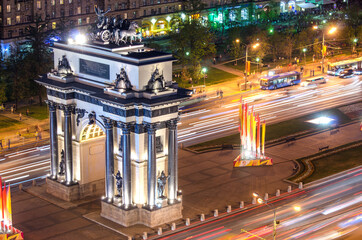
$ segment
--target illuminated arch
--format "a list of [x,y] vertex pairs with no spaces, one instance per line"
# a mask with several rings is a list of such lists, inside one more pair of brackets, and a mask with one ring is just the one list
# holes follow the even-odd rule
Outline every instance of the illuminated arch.
[[90,125],[86,125],[83,129],[80,135],[80,140],[81,142],[84,141],[100,137],[104,136],[105,134],[101,127],[96,124],[92,124]]

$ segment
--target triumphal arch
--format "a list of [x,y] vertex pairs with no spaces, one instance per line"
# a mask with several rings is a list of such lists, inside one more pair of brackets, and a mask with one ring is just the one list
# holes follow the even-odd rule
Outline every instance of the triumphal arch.
[[47,181],[47,192],[66,201],[71,201],[94,196],[102,196],[101,215],[122,225],[128,226],[140,223],[152,227],[181,218],[182,200],[178,187],[177,166],[177,127],[180,103],[189,97],[187,91],[179,88],[172,80],[172,63],[174,59],[171,54],[155,51],[146,47],[142,43],[118,45],[102,41],[90,41],[83,43],[70,41],[54,43],[54,69],[36,81],[46,88],[50,116],[51,173]]

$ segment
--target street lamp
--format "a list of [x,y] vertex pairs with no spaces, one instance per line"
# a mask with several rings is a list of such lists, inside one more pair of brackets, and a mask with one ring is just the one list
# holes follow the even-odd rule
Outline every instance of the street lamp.
[[305,63],[305,67],[306,65],[306,56],[307,48],[303,48],[304,57]]
[[[326,32],[322,31],[322,73],[324,73],[324,65],[325,53],[327,53],[323,51],[326,51],[325,42],[325,33]],[[336,32],[337,30],[337,28],[335,27],[333,27],[328,30],[328,34],[332,34]],[[318,28],[318,26],[313,26],[313,29],[317,30]]]
[[265,201],[261,198],[260,197],[258,193],[254,192],[253,195],[253,197],[257,197],[257,202],[260,204],[264,203],[267,206],[271,209],[272,209],[274,217],[273,222],[273,240],[277,239],[276,238],[276,229],[278,223],[279,225],[279,223],[276,219],[276,210],[272,204],[271,203],[269,204],[268,205],[267,200]]
[[259,70],[259,64],[260,58],[258,57],[256,58],[257,64],[257,73]]
[[[247,71],[248,55],[248,49],[250,45],[242,43],[242,44],[246,46],[246,50],[245,65],[245,79],[244,90],[246,90],[247,86],[247,75],[248,75]],[[255,49],[260,46],[260,43],[257,43],[251,46],[253,47],[251,48]]]
[[[241,39],[237,39],[235,40],[236,46],[234,47],[237,47],[237,55],[239,55],[240,45],[239,46],[240,40]],[[237,64],[237,57],[236,59],[236,66]]]
[[204,76],[204,87],[206,90],[205,78],[207,70],[207,69],[205,66],[203,69],[202,67],[202,71]]

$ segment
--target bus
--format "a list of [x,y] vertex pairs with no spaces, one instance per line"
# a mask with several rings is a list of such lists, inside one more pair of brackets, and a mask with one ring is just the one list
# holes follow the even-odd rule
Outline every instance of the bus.
[[333,63],[328,63],[328,67],[327,74],[335,76],[339,76],[339,75],[344,69],[349,68],[353,69],[354,70],[361,70],[362,68],[362,57],[358,57],[360,58],[357,58],[341,61]]
[[261,77],[260,81],[260,85],[261,89],[266,90],[276,89],[278,88],[295,85],[299,84],[301,81],[301,77],[302,73],[297,71],[293,71],[291,72],[287,72],[278,74],[271,76],[267,76]]

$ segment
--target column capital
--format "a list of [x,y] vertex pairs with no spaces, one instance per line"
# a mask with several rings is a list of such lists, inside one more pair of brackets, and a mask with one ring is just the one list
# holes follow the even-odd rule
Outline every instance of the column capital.
[[51,112],[55,112],[58,107],[58,104],[54,102],[49,100],[45,100],[45,103],[48,105],[50,113]]
[[104,123],[106,129],[110,129],[113,128],[115,121],[109,118],[102,115],[103,116],[100,116]]
[[129,123],[126,123],[118,121],[116,123],[117,127],[122,129],[123,134],[129,134],[131,129],[131,128],[134,124],[133,122]]
[[59,104],[59,109],[64,111],[64,114],[68,116],[72,114],[73,112],[74,114],[75,106],[74,104],[65,105],[67,104]]
[[156,131],[158,127],[158,123],[145,123],[143,124],[146,129],[149,135],[150,134],[155,134]]
[[176,119],[171,119],[167,121],[166,122],[166,126],[170,129],[175,130],[177,127],[177,123],[179,120],[179,118],[174,118]]

